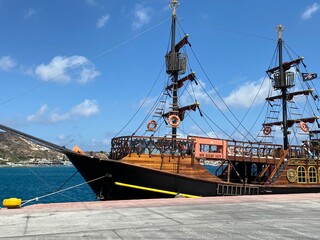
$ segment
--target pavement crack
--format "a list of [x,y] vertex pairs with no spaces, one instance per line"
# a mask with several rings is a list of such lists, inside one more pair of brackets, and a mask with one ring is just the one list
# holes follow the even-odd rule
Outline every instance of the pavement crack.
[[26,224],[24,229],[23,236],[25,236],[27,232],[28,225],[30,217],[30,215],[27,215],[26,218]]
[[174,222],[175,222],[180,225],[183,225],[183,222],[179,221],[167,216],[167,215],[161,213],[161,212],[154,210],[150,209],[152,208],[147,208],[148,210],[167,219],[169,219]]

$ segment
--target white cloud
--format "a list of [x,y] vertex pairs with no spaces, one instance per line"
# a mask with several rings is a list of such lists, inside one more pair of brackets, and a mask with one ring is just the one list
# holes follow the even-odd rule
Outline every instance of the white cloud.
[[306,20],[312,17],[313,14],[318,11],[320,7],[318,3],[314,3],[314,4],[307,6],[306,10],[304,11],[302,15],[302,19]]
[[38,76],[41,80],[46,81],[64,82],[65,83],[69,82],[73,80],[78,82],[82,84],[86,83],[91,80],[100,75],[100,72],[96,70],[93,64],[86,58],[82,56],[73,56],[69,57],[63,56],[55,56],[49,64],[41,64],[35,68],[35,72],[36,76]]
[[[246,108],[250,107],[253,101],[257,94],[258,94],[256,101],[255,99],[255,104],[258,104],[264,102],[266,97],[268,95],[270,83],[269,79],[261,79],[261,80],[254,82],[248,82],[246,83],[242,86],[231,92],[231,93],[228,97],[224,98],[224,100],[228,106],[233,106]],[[263,84],[261,88],[260,90],[261,83],[262,84]],[[258,93],[259,90],[259,95]]]
[[108,15],[104,15],[102,16],[98,19],[97,24],[96,23],[97,28],[103,28],[106,24],[110,18],[110,16]]
[[29,8],[26,12],[24,16],[26,18],[28,18],[36,14],[37,13],[33,8]]
[[86,0],[86,2],[87,4],[92,6],[96,6],[97,4],[95,0]]
[[145,7],[141,4],[137,4],[135,5],[134,14],[134,20],[132,24],[132,28],[135,30],[140,28],[149,23],[149,22],[151,18],[152,8],[148,7]]
[[0,70],[2,70],[6,71],[10,70],[16,66],[16,62],[9,56],[4,56],[0,58]]
[[27,117],[27,121],[33,122],[37,122],[41,121],[44,115],[47,111],[48,110],[48,106],[45,104],[46,105],[42,105],[38,111],[34,114],[30,115]]
[[70,113],[71,115],[76,116],[87,116],[87,117],[98,113],[99,112],[99,108],[97,104],[96,100],[90,100],[86,99],[81,103],[74,107],[72,109]]
[[93,7],[96,7],[100,9],[104,9],[104,6],[103,5],[98,2],[100,1],[94,0],[85,0],[86,4]]
[[46,104],[41,106],[38,111],[34,114],[27,116],[27,121],[31,122],[50,123],[55,123],[69,120],[73,120],[80,116],[83,117],[89,117],[98,114],[100,110],[98,104],[96,100],[92,100],[86,99],[84,101],[77,105],[71,108],[71,110],[65,113],[60,113],[57,109],[52,111],[48,111],[50,110]]
[[[193,86],[191,86],[191,83],[188,87],[187,90],[189,94],[185,94],[180,97],[180,104],[182,105],[193,104],[195,100],[195,99],[202,104],[208,104],[212,103],[212,99],[214,98],[215,93],[214,89],[208,89],[208,86],[207,88],[206,83],[199,79],[197,79],[198,85],[193,84]],[[211,97],[211,100],[208,96],[208,93]],[[204,89],[206,89],[206,93],[205,91]]]

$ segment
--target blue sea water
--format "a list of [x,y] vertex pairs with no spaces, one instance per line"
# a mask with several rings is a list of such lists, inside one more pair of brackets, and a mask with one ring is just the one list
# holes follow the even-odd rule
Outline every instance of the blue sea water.
[[[95,195],[88,185],[84,184],[78,187],[56,194],[42,198],[42,196],[52,193],[60,189],[63,184],[62,190],[85,182],[81,176],[73,166],[51,166],[49,167],[0,167],[0,206],[2,206],[3,199],[11,198],[13,197],[20,198],[25,201],[39,197],[38,201],[33,201],[27,204],[46,203],[69,202],[88,201],[97,201]],[[69,181],[67,180],[74,174],[75,174]]]

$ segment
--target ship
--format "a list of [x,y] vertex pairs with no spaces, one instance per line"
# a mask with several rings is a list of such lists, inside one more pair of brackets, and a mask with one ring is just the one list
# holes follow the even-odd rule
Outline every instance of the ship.
[[[288,52],[282,35],[284,28],[281,24],[277,26],[277,40],[274,63],[265,73],[272,89],[266,99],[267,114],[257,136],[251,140],[222,137],[188,135],[179,133],[179,128],[189,115],[196,111],[202,116],[206,114],[202,110],[198,101],[182,107],[180,99],[181,88],[188,84],[199,84],[195,73],[187,70],[188,58],[183,49],[191,45],[187,33],[180,41],[176,41],[177,10],[179,5],[178,0],[172,0],[169,4],[171,8],[171,43],[165,58],[166,73],[170,82],[164,87],[163,96],[167,99],[159,98],[159,104],[153,108],[153,115],[148,115],[144,126],[146,130],[144,135],[133,134],[122,136],[117,136],[112,139],[109,157],[104,157],[88,154],[76,146],[72,149],[67,149],[0,124],[1,129],[20,136],[63,153],[66,155],[100,200],[114,200],[182,197],[191,198],[217,196],[272,194],[320,193],[320,167],[319,163],[320,151],[320,128],[317,104],[319,100],[316,90],[312,86],[312,81],[318,78],[317,74],[307,72],[303,57],[285,59],[284,53]],[[315,102],[315,110],[309,111],[306,107],[311,107],[311,101]],[[157,135],[161,127],[167,129],[165,134]],[[302,103],[302,98],[306,99],[306,104]],[[306,108],[300,110],[301,106]]]

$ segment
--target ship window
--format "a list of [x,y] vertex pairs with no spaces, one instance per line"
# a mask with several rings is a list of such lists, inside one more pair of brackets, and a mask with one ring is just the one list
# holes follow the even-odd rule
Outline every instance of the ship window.
[[252,164],[251,169],[251,175],[253,176],[257,176],[257,166],[254,162],[254,164]]
[[298,183],[306,183],[306,172],[305,167],[301,166],[299,166],[297,170],[298,174]]
[[200,144],[200,152],[220,152],[220,148],[219,150],[218,146],[214,145],[202,144]]
[[308,169],[309,183],[317,183],[317,177],[316,168],[313,166],[309,167]]

